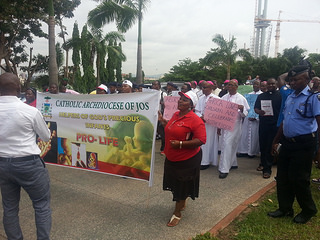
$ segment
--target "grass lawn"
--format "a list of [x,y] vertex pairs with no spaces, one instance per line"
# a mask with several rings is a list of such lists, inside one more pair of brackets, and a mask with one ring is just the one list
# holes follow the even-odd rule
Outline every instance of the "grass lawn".
[[[269,192],[257,202],[252,204],[233,222],[226,228],[221,231],[216,237],[212,237],[209,233],[202,235],[198,235],[192,240],[206,240],[204,239],[213,240],[320,240],[320,190],[318,190],[319,185],[311,183],[311,188],[313,197],[318,209],[318,214],[314,217],[306,224],[299,224],[293,223],[292,218],[288,217],[275,219],[267,216],[267,213],[278,208],[277,198],[275,189],[273,189]],[[320,178],[320,170],[314,167],[312,170],[312,178]],[[301,210],[297,202],[295,200],[294,207],[295,215],[299,213]]]

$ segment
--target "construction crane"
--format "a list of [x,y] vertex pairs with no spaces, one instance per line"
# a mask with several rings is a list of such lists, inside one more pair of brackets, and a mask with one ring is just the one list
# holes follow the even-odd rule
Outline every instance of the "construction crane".
[[296,20],[286,19],[280,19],[280,16],[282,12],[281,9],[279,12],[278,19],[271,19],[259,18],[255,18],[255,24],[258,22],[264,22],[264,24],[269,23],[272,21],[276,21],[277,22],[276,27],[275,44],[275,56],[273,57],[277,57],[279,51],[280,33],[280,23],[283,22],[299,22],[316,23],[320,23],[320,20],[300,20],[294,19]]

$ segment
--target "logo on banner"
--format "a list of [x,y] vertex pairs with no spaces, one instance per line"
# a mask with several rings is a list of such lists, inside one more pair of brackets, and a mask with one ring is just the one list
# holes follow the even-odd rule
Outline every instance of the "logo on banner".
[[52,118],[52,105],[49,100],[52,98],[48,96],[45,96],[44,98],[45,100],[41,107],[41,112],[44,118],[45,117]]

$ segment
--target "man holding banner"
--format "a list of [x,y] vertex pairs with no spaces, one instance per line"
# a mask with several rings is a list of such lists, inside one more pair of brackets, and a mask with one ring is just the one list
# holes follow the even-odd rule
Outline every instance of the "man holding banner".
[[[210,165],[217,166],[218,164],[218,142],[217,127],[207,123],[205,123],[206,132],[207,138],[206,144],[202,145],[201,147],[203,152],[200,170],[204,170],[210,167]],[[205,108],[207,103],[210,98],[216,98],[220,99],[219,97],[213,94],[213,90],[214,86],[212,82],[211,81],[207,81],[202,83],[202,89],[203,95],[200,97],[195,109],[195,113],[205,122],[204,118],[204,114]]]
[[238,86],[238,82],[235,78],[229,81],[227,87],[228,93],[221,98],[226,101],[238,104],[238,112],[236,122],[232,131],[226,130],[218,131],[218,133],[222,135],[221,139],[222,143],[221,155],[219,165],[219,178],[223,179],[227,177],[230,169],[238,169],[237,159],[236,155],[241,134],[242,122],[243,118],[248,114],[249,106],[247,101],[244,96],[237,92]]

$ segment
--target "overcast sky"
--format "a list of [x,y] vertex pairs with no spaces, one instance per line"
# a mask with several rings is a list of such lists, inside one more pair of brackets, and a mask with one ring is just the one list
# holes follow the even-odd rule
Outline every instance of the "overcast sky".
[[[253,35],[256,0],[151,0],[145,13],[142,25],[142,66],[146,75],[169,73],[170,68],[185,58],[191,58],[194,62],[205,56],[206,52],[217,46],[211,41],[215,34],[222,34],[227,40],[230,36],[235,35],[238,48],[250,48]],[[280,30],[280,54],[283,49],[298,46],[305,49],[310,53],[320,53],[320,23],[298,22],[282,22]],[[296,20],[315,20],[320,21],[320,0],[268,0],[267,19],[278,19],[278,14],[281,9],[281,19]],[[127,57],[127,61],[123,63],[122,72],[127,73],[131,72],[135,74],[136,70],[137,32],[137,24],[125,34],[126,41],[122,44],[123,50]],[[90,0],[82,0],[80,5],[74,13],[75,18],[63,21],[71,38],[74,21],[78,22],[80,33],[86,21],[88,12],[97,6],[97,2]],[[34,49],[44,54],[48,54],[47,40],[37,41]],[[273,27],[272,32],[269,56],[274,57],[274,49],[276,22],[272,22]],[[105,33],[116,29],[111,25],[107,25],[103,28]],[[56,41],[63,42],[57,36]]]

